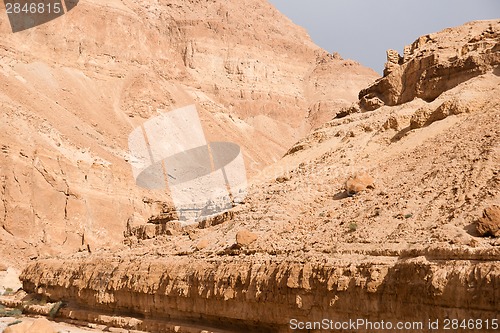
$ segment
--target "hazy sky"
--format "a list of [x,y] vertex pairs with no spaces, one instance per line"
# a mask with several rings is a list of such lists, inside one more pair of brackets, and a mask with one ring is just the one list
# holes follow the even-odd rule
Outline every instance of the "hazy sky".
[[402,54],[404,46],[410,44],[420,36],[441,30],[445,28],[460,25],[471,20],[500,18],[500,0],[422,0],[416,1],[402,0],[268,0],[297,24],[306,28],[314,42],[329,52],[335,51],[340,53],[342,57],[353,59],[381,73],[386,59],[385,50],[390,49],[396,49]]

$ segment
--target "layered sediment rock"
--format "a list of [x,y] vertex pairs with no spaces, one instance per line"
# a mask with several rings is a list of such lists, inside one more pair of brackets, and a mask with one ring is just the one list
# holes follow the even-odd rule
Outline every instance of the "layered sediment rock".
[[389,49],[387,55],[388,60],[384,72],[384,76],[371,86],[361,91],[359,95],[360,102],[368,112],[385,104],[391,106],[401,104],[419,98],[428,101],[436,99],[439,95],[463,82],[497,68],[500,64],[500,21],[480,21],[466,24],[460,27],[446,29],[438,33],[422,36],[409,46],[405,47],[404,57]]
[[[482,332],[487,324],[499,321],[500,277],[498,239],[477,237],[476,224],[485,208],[497,205],[500,199],[500,118],[499,79],[496,67],[498,21],[470,24],[423,38],[414,49],[407,49],[402,60],[390,51],[391,73],[361,94],[371,108],[385,103],[377,112],[357,113],[359,106],[316,129],[290,149],[287,155],[263,172],[263,179],[252,186],[244,203],[223,215],[166,238],[156,237],[170,221],[148,227],[130,228],[138,232],[127,250],[98,251],[30,263],[21,276],[25,290],[69,305],[60,315],[74,319],[93,321],[105,316],[117,326],[159,332],[175,331],[174,322],[235,332],[290,332],[294,322],[315,322],[327,319],[336,322],[363,319],[373,322],[420,322],[412,331],[446,332],[445,319],[476,319],[466,330]],[[366,171],[376,182],[376,188],[347,197],[345,185],[350,175]],[[187,68],[198,67],[190,58],[194,48],[186,51]],[[456,61],[450,60],[464,44],[468,47]],[[252,234],[248,241],[241,242],[242,229]],[[373,332],[373,328],[361,326],[350,331]],[[124,323],[113,317],[121,315],[134,317]],[[62,194],[71,198],[73,191],[63,189]],[[438,329],[429,325],[429,321],[439,321]],[[147,201],[151,205],[161,206],[161,202]],[[336,329],[321,327],[318,332]]]
[[[453,260],[453,256],[442,258],[430,251],[426,257],[400,259],[387,257],[367,258],[355,261],[343,259],[317,258],[306,263],[276,258],[272,260],[256,259],[234,260],[230,259],[196,260],[188,258],[154,258],[148,257],[126,258],[114,257],[79,260],[44,260],[31,265],[23,272],[24,290],[45,295],[54,300],[64,300],[71,308],[79,308],[96,313],[129,314],[142,319],[127,328],[148,330],[147,319],[185,322],[234,331],[289,332],[291,320],[312,322],[327,319],[337,322],[361,319],[396,323],[402,320],[423,323],[421,332],[430,332],[428,325],[429,320],[452,318],[498,319],[500,291],[496,286],[500,281],[500,270],[497,263],[466,260]],[[480,258],[486,254],[472,253],[468,259]],[[365,327],[359,327],[360,332],[371,331]],[[498,250],[489,256],[499,256]],[[485,331],[480,329],[470,329],[474,332]]]

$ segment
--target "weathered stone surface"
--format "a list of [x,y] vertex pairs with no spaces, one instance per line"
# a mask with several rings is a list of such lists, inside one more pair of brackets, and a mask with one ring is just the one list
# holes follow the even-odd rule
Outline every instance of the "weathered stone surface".
[[196,104],[209,141],[233,141],[244,149],[249,176],[254,175],[286,152],[291,145],[315,126],[332,118],[338,106],[354,103],[360,90],[379,76],[374,71],[321,49],[312,42],[305,30],[295,25],[266,1],[252,0],[243,2],[180,0],[165,2],[104,0],[99,2],[80,2],[72,14],[30,30],[29,42],[22,33],[12,34],[7,18],[0,20],[0,101],[2,130],[0,136],[0,234],[2,259],[21,266],[25,258],[43,255],[76,253],[86,242],[95,250],[121,243],[128,225],[137,228],[141,218],[128,219],[135,214],[147,220],[151,216],[172,219],[172,200],[165,191],[150,192],[137,187],[131,173],[128,139],[130,132],[151,117],[190,104]]
[[341,108],[339,112],[335,115],[337,119],[346,117],[347,116],[356,113],[360,113],[361,111],[361,109],[359,103],[354,103],[347,107]]
[[53,327],[53,326],[47,319],[43,318],[37,318],[33,323],[30,328],[25,332],[28,333],[56,333],[56,332]]
[[210,245],[210,241],[207,239],[203,239],[199,241],[196,245],[196,249],[198,250],[202,250],[209,246]]
[[476,228],[478,232],[481,236],[489,236],[500,237],[500,206],[492,206],[485,209],[482,217],[478,220]]
[[[295,143],[289,154],[261,172],[253,179],[245,203],[227,212],[179,229],[170,221],[149,222],[143,242],[131,235],[125,249],[92,247],[92,252],[30,261],[22,275],[25,290],[68,303],[57,315],[130,330],[159,331],[185,331],[174,320],[199,323],[198,332],[214,327],[236,331],[289,332],[289,318],[312,321],[328,318],[339,322],[362,316],[368,320],[404,321],[451,318],[497,318],[500,280],[498,239],[473,237],[472,223],[486,202],[497,202],[500,197],[499,159],[500,77],[492,71],[466,79],[466,75],[484,70],[480,61],[461,71],[441,74],[433,86],[432,74],[444,59],[457,68],[466,64],[450,60],[465,35],[484,32],[469,41],[463,55],[485,57],[488,49],[496,41],[495,28],[484,30],[484,21],[466,27],[420,38],[413,49],[405,48],[403,60],[380,84],[381,91],[362,95],[375,106],[386,104],[375,112],[360,112],[359,104],[344,118],[331,119]],[[276,139],[296,136],[303,124],[319,122],[339,100],[328,90],[329,70],[336,68],[360,69],[357,65],[303,44],[303,33],[282,21],[287,33],[275,35],[279,20],[264,13],[258,17],[272,26],[261,36],[242,23],[245,16],[201,1],[176,1],[147,7],[170,13],[159,23],[152,20],[154,40],[134,56],[136,44],[113,59],[87,59],[96,47],[83,41],[80,72],[70,77],[79,82],[72,85],[65,73],[55,71],[58,84],[71,89],[93,83],[97,88],[85,94],[105,116],[99,121],[111,126],[87,124],[88,113],[74,109],[60,116],[78,118],[76,129],[68,119],[47,130],[40,114],[50,123],[59,121],[49,112],[23,112],[14,102],[0,117],[6,127],[33,131],[19,143],[0,146],[0,156],[7,172],[0,179],[0,215],[4,228],[0,228],[0,246],[15,244],[10,257],[38,242],[32,259],[59,253],[51,248],[55,233],[60,244],[87,241],[89,229],[98,228],[100,239],[123,233],[124,225],[134,210],[142,216],[160,216],[171,208],[166,199],[135,190],[124,175],[124,133],[153,114],[144,101],[155,100],[168,106],[195,100],[204,107],[201,113],[216,130],[210,133],[210,140],[222,133],[242,144],[252,161],[261,161],[282,148]],[[112,163],[94,168],[106,173],[80,173],[66,166],[75,164],[81,172],[88,171],[80,153],[70,160],[50,158],[57,149],[68,150],[68,138]],[[411,96],[413,75],[417,75],[420,97],[395,107],[385,103],[385,96]],[[0,101],[15,100],[14,90],[23,89],[22,80],[4,75],[8,96]],[[44,232],[26,241],[18,236],[32,230],[33,209]],[[133,21],[144,13],[140,11],[124,23],[137,38],[143,29]],[[85,98],[68,95],[56,101],[69,109]],[[18,148],[40,135],[32,147],[45,147],[32,156]],[[44,222],[52,218],[68,228],[49,233]],[[260,49],[249,49],[245,41],[256,37],[266,38]],[[250,19],[257,21],[260,3],[249,0]],[[156,42],[177,46],[175,50],[155,51]],[[274,67],[276,51],[292,57]],[[345,196],[373,186],[373,177],[377,182],[375,190],[352,197]],[[148,74],[132,76],[120,66],[127,62],[127,70],[144,70]],[[15,75],[34,76],[17,62]],[[86,221],[85,228],[73,232],[71,221]],[[347,185],[343,181],[358,170],[369,170],[369,175],[356,174]],[[51,145],[54,127],[61,130],[60,140]],[[174,58],[169,70],[157,65]],[[242,241],[241,230],[256,234]],[[110,20],[124,12],[112,8]],[[124,87],[119,94],[105,84]],[[104,42],[98,41],[105,52],[113,49]],[[36,87],[27,90],[37,102]],[[30,192],[29,180],[35,184],[37,192]],[[119,6],[140,5],[133,0]],[[29,223],[13,223],[12,216]],[[407,76],[395,75],[405,67]],[[120,225],[106,226],[119,218]],[[52,200],[60,205],[45,207]],[[119,315],[138,316],[124,320]],[[29,165],[21,170],[10,166]],[[41,307],[26,305],[35,312]],[[140,56],[150,50],[153,56]],[[275,181],[286,175],[286,181]]]
[[242,247],[244,247],[248,246],[254,242],[258,239],[258,237],[255,233],[248,231],[250,230],[243,229],[245,230],[240,230],[236,235],[236,244]]
[[43,318],[39,318],[32,322],[22,322],[18,324],[7,327],[4,331],[4,333],[56,333],[56,332],[52,325],[47,319]]
[[[222,321],[226,328],[237,327],[241,330],[259,329],[263,332],[285,332],[291,317],[299,320],[318,321],[326,317],[336,321],[347,320],[362,312],[365,319],[377,320],[383,312],[385,321],[416,320],[431,313],[432,318],[445,318],[451,315],[464,316],[473,312],[475,316],[496,315],[496,301],[499,291],[495,286],[500,282],[500,271],[495,263],[470,260],[428,260],[423,255],[398,261],[378,259],[378,263],[358,262],[328,258],[309,260],[305,263],[283,260],[266,264],[266,260],[195,260],[181,257],[157,259],[143,256],[120,261],[111,258],[94,258],[83,261],[68,261],[46,260],[30,265],[23,274],[24,287],[27,291],[49,294],[56,299],[63,298],[76,306],[84,305],[94,313],[80,313],[77,308],[64,309],[60,315],[83,315],[87,318],[97,317],[98,311],[144,314],[146,318],[136,320],[132,328],[148,331],[155,325],[162,325],[162,321],[148,322],[147,318],[160,318],[167,312],[171,321],[177,318],[196,320],[206,326],[218,327]],[[123,320],[114,325],[128,325]],[[431,250],[426,256],[434,258]],[[103,272],[100,276],[93,272]]]
[[442,93],[473,77],[492,71],[500,64],[499,42],[500,38],[500,21],[480,21],[469,23],[459,27],[446,29],[441,32],[421,37],[410,46],[405,48],[405,54],[402,61],[395,52],[388,52],[388,67],[384,72],[384,77],[371,86],[361,91],[359,95],[360,100],[367,95],[374,95],[387,105],[398,105],[419,98],[429,101],[436,99]]
[[379,98],[376,96],[371,94],[367,94],[361,98],[359,104],[361,108],[367,111],[373,111],[383,106],[384,106],[384,102]]
[[365,190],[370,188],[374,188],[374,178],[367,173],[362,172],[356,174],[352,176],[346,181],[345,188],[348,195],[354,195]]
[[396,131],[401,129],[400,121],[399,120],[395,115],[391,115],[384,123],[382,126],[385,130],[391,129],[396,130]]
[[6,333],[26,333],[29,328],[30,328],[32,324],[27,322],[21,322],[21,323],[7,327],[3,332]]
[[486,101],[474,100],[474,97],[462,97],[459,96],[446,100],[442,103],[433,111],[432,107],[427,105],[417,110],[410,120],[410,128],[415,129],[430,125],[431,124],[436,121],[442,120],[452,115],[458,115],[464,113],[469,113],[475,110],[480,110]]
[[399,65],[403,62],[403,58],[399,55],[398,51],[391,49],[390,49],[386,51],[387,57],[387,61],[385,65],[384,72],[384,76],[386,76],[390,74],[394,69],[399,67]]

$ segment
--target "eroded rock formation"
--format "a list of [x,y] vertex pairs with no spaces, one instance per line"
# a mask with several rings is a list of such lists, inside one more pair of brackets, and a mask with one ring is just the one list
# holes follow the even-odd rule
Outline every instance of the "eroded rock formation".
[[384,76],[371,86],[361,91],[359,95],[360,101],[367,111],[373,110],[385,104],[392,106],[408,102],[417,97],[429,101],[436,99],[439,95],[463,82],[497,68],[500,63],[500,23],[496,21],[484,21],[465,24],[458,28],[446,29],[440,32],[420,37],[412,44],[406,47],[404,56],[400,56],[396,51],[390,49],[387,53],[387,61]]
[[[207,140],[235,142],[242,147],[250,177],[285,153],[289,146],[318,123],[309,116],[308,108],[314,109],[315,119],[332,112],[326,105],[353,103],[359,90],[377,78],[376,73],[355,63],[332,56],[312,43],[304,30],[295,25],[264,0],[248,0],[236,2],[170,1],[166,3],[139,0],[127,1],[110,0],[97,2],[82,1],[66,15],[35,28],[12,34],[8,20],[0,20],[0,230],[0,252],[4,261],[12,265],[21,265],[25,259],[62,253],[69,254],[88,247],[92,249],[120,246],[127,223],[136,214],[143,220],[169,210],[172,206],[168,193],[145,191],[136,186],[129,163],[128,136],[132,130],[153,116],[190,104],[197,105]],[[346,88],[339,83],[352,76],[351,84]]]
[[[63,257],[38,260],[29,264],[21,276],[25,291],[68,304],[60,313],[62,318],[91,321],[131,329],[167,332],[193,325],[214,331],[237,332],[291,332],[290,320],[304,321],[364,319],[370,321],[398,322],[402,320],[423,323],[416,330],[424,332],[445,332],[444,318],[499,320],[500,297],[499,238],[478,236],[476,226],[485,209],[500,204],[500,79],[498,75],[498,20],[472,23],[421,38],[401,56],[389,52],[390,71],[374,85],[362,91],[357,105],[332,111],[334,118],[315,129],[295,144],[282,159],[268,166],[255,178],[245,202],[223,215],[185,228],[161,217],[147,227],[134,225],[139,218],[128,219],[127,242],[121,248],[99,249]],[[213,96],[207,89],[186,83],[208,74],[200,66],[207,61],[200,49],[209,49],[211,44],[191,41],[181,46],[179,74],[186,75],[182,92],[198,96]],[[34,179],[42,184],[49,183],[67,203],[86,193],[67,185],[67,171],[47,158],[32,159]],[[258,65],[239,61],[227,64],[227,74],[245,84],[261,78]],[[345,192],[345,183],[352,174],[369,174],[376,182],[376,187],[349,197]],[[208,21],[209,32],[200,19],[183,23],[210,36],[221,34],[232,26]],[[168,212],[168,205],[162,200],[142,200],[146,207],[135,205],[135,192],[130,191],[131,210],[140,211],[156,206],[156,212]],[[312,68],[325,71],[342,63],[336,56],[326,56],[305,50],[319,60]],[[321,119],[321,105],[309,104],[298,98],[290,114],[299,114],[310,106],[310,119]],[[234,92],[222,84],[213,89],[229,100]],[[6,189],[25,188],[16,172]],[[267,126],[269,117],[278,122],[285,114],[272,107],[272,113],[263,121]],[[283,104],[300,95],[298,88],[282,95]],[[253,121],[240,112],[241,120],[258,127],[257,115]],[[429,320],[441,320],[438,330],[428,326]],[[231,23],[232,13],[222,10],[220,15]],[[200,17],[210,16],[212,8],[204,8]],[[13,154],[20,161],[29,153]],[[257,104],[267,99],[256,93]],[[355,331],[366,332],[373,329],[361,327]],[[117,187],[124,192],[123,183],[116,181]],[[470,331],[483,331],[483,327],[475,326]],[[284,63],[295,68],[296,60]],[[182,11],[184,7],[178,3],[174,10]],[[377,112],[362,112],[367,106]],[[192,1],[188,6],[198,6],[201,2]]]

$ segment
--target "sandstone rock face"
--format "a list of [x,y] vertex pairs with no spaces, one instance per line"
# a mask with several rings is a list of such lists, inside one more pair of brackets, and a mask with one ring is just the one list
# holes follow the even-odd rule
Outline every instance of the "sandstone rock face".
[[243,148],[248,174],[253,175],[277,158],[321,119],[334,113],[334,105],[354,102],[359,90],[377,77],[376,73],[357,64],[329,54],[312,43],[303,29],[296,26],[264,0],[246,0],[242,2],[179,0],[162,3],[139,0],[127,1],[108,0],[100,2],[82,1],[66,15],[30,30],[12,34],[8,20],[0,20],[0,206],[0,250],[3,260],[20,266],[25,258],[34,258],[61,253],[73,253],[87,244],[96,249],[120,244],[128,225],[168,211],[172,204],[168,193],[141,190],[135,184],[129,163],[128,134],[150,118],[185,105],[196,104],[209,141],[228,141],[237,143]]
[[196,248],[198,250],[202,250],[208,247],[210,244],[209,240],[205,239],[201,240],[197,243]]
[[402,63],[403,58],[399,55],[398,51],[392,49],[388,49],[390,50],[387,50],[387,61],[385,65],[384,72],[384,76],[386,76],[389,74]]
[[38,318],[40,319],[35,320],[31,326],[26,332],[27,333],[56,333],[52,325],[47,319],[43,318]]
[[[500,78],[494,67],[497,21],[472,23],[420,39],[414,48],[406,48],[402,63],[368,91],[384,103],[374,112],[355,112],[360,105],[338,109],[337,117],[316,128],[294,145],[282,159],[265,168],[254,180],[244,203],[216,218],[206,220],[165,238],[151,232],[153,238],[130,241],[129,246],[31,262],[21,276],[25,291],[45,296],[51,301],[66,301],[71,306],[60,311],[61,316],[77,320],[89,320],[130,330],[161,331],[180,331],[176,322],[194,322],[209,330],[227,329],[231,332],[290,332],[290,317],[302,321],[320,321],[326,317],[337,322],[361,317],[373,321],[423,321],[450,318],[484,318],[500,320],[498,309],[500,275],[498,239],[475,237],[475,222],[485,208],[497,204],[500,198]],[[371,177],[357,180],[363,187],[376,180],[377,188],[351,196],[345,196],[345,179],[363,169]],[[49,162],[35,163],[42,182],[56,184],[66,173],[47,174]],[[196,47],[188,46],[184,59],[187,72],[197,68]],[[235,243],[242,229],[259,236],[239,248]],[[164,201],[144,200],[144,209],[169,210]],[[82,193],[62,186],[63,196]],[[449,58],[456,54],[457,47],[464,51],[455,62]],[[405,90],[397,84],[401,78],[409,79]],[[245,69],[237,66],[229,68],[237,75]],[[431,332],[424,327],[415,331]],[[437,332],[447,332],[442,326]],[[473,332],[485,331],[477,327]]]
[[18,278],[20,271],[12,267],[10,267],[0,270],[0,295],[1,295],[8,289],[12,290],[14,292],[21,288],[22,285]]
[[489,236],[500,237],[500,206],[491,206],[484,210],[482,218],[479,219],[476,227],[478,232],[483,236]]
[[384,76],[371,86],[361,91],[359,95],[359,100],[377,98],[387,105],[398,105],[419,98],[429,101],[436,99],[440,94],[472,78],[497,68],[500,63],[500,23],[497,19],[493,21],[486,21],[472,22],[459,27],[446,29],[440,32],[420,37],[412,45],[405,48],[405,53],[402,58],[393,50],[388,51],[388,62],[384,71]]
[[[123,320],[116,323],[125,329],[164,331],[168,323],[157,319],[167,315],[171,322],[179,318],[200,323],[206,330],[221,328],[221,321],[229,332],[253,331],[266,332],[290,332],[289,319],[294,318],[300,321],[319,321],[326,318],[336,321],[345,321],[361,313],[366,320],[376,320],[384,313],[384,321],[415,320],[441,319],[451,315],[463,316],[467,315],[498,317],[496,301],[499,291],[495,286],[500,280],[500,271],[495,263],[460,260],[447,263],[440,257],[427,252],[429,260],[422,257],[408,258],[399,262],[389,258],[381,258],[376,262],[354,262],[324,257],[310,260],[306,263],[295,262],[283,257],[277,258],[270,265],[264,260],[238,260],[222,259],[211,261],[182,258],[160,259],[144,256],[118,261],[113,258],[93,258],[83,261],[67,260],[63,261],[45,260],[29,266],[23,276],[25,289],[32,292],[41,292],[55,299],[65,299],[76,306],[60,311],[74,319],[95,318],[97,322],[104,319],[97,316],[100,311],[137,315],[143,318],[127,322]],[[82,312],[76,307],[84,305],[90,311]],[[423,310],[421,303],[427,304]]]
[[[336,116],[342,108],[348,107],[356,100],[361,89],[373,83],[379,77],[373,71],[362,66],[358,63],[351,60],[345,60],[337,56],[328,54],[318,58],[316,62],[316,66],[312,72],[305,80],[306,86],[306,94],[311,102],[308,107],[308,113],[307,118],[313,129],[319,127]],[[350,74],[347,76],[343,75],[344,71]]]

